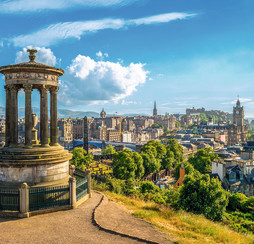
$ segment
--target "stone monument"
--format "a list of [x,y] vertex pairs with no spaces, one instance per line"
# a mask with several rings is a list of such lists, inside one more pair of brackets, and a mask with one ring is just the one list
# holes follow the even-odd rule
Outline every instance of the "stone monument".
[[[6,139],[4,148],[0,149],[0,186],[19,185],[25,181],[30,186],[50,186],[67,183],[69,179],[69,161],[71,158],[71,154],[58,144],[57,115],[57,105],[58,77],[63,76],[64,70],[60,69],[35,62],[36,49],[28,49],[30,61],[29,62],[5,66],[0,67],[0,72],[5,76],[6,108]],[[25,144],[18,144],[18,93],[22,88],[25,93]],[[32,107],[31,94],[36,88],[40,93],[40,145],[37,139],[37,132],[34,127],[37,119],[32,113]],[[50,141],[48,137],[48,92],[50,95]]]

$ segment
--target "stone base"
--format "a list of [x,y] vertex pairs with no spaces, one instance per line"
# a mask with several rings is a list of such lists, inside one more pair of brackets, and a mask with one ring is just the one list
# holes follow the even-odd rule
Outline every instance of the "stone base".
[[0,151],[0,182],[1,186],[8,185],[18,185],[24,182],[31,186],[36,185],[42,185],[46,186],[47,184],[54,185],[60,184],[64,182],[68,183],[69,175],[69,161],[73,155],[70,154],[60,146],[48,147],[42,148],[44,147],[34,146],[31,148],[5,148]]

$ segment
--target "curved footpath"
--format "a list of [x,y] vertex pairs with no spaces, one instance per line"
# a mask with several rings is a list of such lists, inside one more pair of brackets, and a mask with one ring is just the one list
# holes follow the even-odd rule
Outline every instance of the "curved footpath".
[[15,220],[7,219],[0,219],[0,243],[76,243],[104,243],[102,244],[111,243],[109,244],[115,243],[119,244],[124,243],[173,243],[167,240],[168,236],[154,229],[151,224],[147,223],[132,216],[127,212],[123,210],[121,206],[115,203],[108,201],[107,197],[97,192],[93,192],[93,197],[74,210],[64,211],[31,217],[32,218]]

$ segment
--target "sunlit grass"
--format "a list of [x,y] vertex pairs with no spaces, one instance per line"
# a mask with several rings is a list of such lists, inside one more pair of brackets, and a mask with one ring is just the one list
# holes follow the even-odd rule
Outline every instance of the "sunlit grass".
[[180,243],[250,243],[254,243],[254,235],[248,234],[239,233],[234,231],[224,224],[211,221],[200,215],[191,214],[184,211],[176,211],[172,209],[155,203],[142,201],[143,200],[134,199],[124,196],[118,195],[114,193],[106,191],[105,193],[109,199],[119,203],[125,206],[134,216],[142,219],[151,223],[159,229],[165,233],[169,234],[171,240]]

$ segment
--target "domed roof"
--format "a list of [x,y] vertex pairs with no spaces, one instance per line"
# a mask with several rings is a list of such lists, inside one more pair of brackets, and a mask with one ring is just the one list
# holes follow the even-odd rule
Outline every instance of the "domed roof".
[[36,71],[40,71],[44,72],[46,71],[50,71],[57,74],[59,76],[63,75],[64,71],[64,70],[50,66],[43,64],[35,62],[35,57],[36,59],[35,53],[38,51],[34,49],[28,49],[27,52],[29,52],[29,57],[30,61],[28,62],[21,63],[12,65],[2,66],[0,68],[0,73],[6,74],[4,73],[8,72],[12,72],[31,71],[29,72]]

